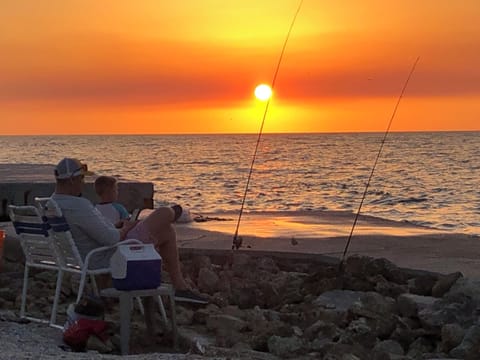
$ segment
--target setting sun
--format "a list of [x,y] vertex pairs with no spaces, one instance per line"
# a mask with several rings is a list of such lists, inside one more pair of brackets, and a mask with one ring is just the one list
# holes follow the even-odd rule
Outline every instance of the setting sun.
[[257,99],[264,101],[268,100],[271,96],[272,94],[272,90],[270,86],[265,84],[261,84],[256,87],[254,92]]

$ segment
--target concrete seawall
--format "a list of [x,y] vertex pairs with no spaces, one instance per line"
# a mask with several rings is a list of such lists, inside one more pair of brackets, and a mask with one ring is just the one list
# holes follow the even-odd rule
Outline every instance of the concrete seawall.
[[[0,164],[0,221],[8,220],[8,214],[7,209],[9,204],[21,205],[33,204],[35,197],[51,196],[55,188],[55,182],[53,174],[54,165],[18,164]],[[148,182],[138,182],[119,179],[119,201],[126,206],[129,212],[136,208],[153,208],[153,200],[154,188],[152,183]],[[96,175],[86,177],[85,192],[81,195],[96,203],[98,201],[93,185]]]

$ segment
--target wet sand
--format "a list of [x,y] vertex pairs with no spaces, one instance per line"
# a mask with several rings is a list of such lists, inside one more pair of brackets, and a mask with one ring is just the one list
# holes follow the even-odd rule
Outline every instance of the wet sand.
[[[398,266],[444,273],[459,271],[466,276],[480,278],[480,237],[418,226],[404,222],[390,221],[367,216],[360,216],[351,239],[347,255],[358,254],[389,259]],[[241,250],[249,251],[268,251],[326,255],[338,258],[342,257],[354,218],[353,214],[342,212],[264,212],[260,213],[243,213],[238,233],[243,239]],[[178,242],[180,248],[217,249],[227,250],[232,248],[232,242],[238,220],[238,213],[223,213],[204,216],[207,221],[182,224],[177,224]]]

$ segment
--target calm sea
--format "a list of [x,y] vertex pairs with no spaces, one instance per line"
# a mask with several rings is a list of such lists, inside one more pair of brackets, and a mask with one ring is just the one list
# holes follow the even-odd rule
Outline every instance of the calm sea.
[[[54,164],[66,156],[78,158],[88,163],[90,169],[99,174],[115,175],[125,179],[154,182],[156,203],[178,202],[197,214],[235,210],[239,212],[258,135],[124,135],[118,136],[25,136],[1,137],[0,163],[37,163]],[[420,133],[389,133],[374,174],[361,213],[388,219],[405,221],[470,234],[480,234],[480,132],[424,132]],[[336,133],[332,134],[264,134],[261,139],[245,204],[245,211],[345,210],[356,213],[384,134],[382,133]]]

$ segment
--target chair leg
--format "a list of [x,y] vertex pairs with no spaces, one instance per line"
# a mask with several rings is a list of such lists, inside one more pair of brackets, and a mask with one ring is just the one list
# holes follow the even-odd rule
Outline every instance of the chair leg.
[[127,293],[125,292],[120,295],[119,301],[120,299],[120,332],[121,354],[124,355],[128,355],[129,351],[130,329],[131,314],[132,302],[132,297]]
[[80,301],[82,297],[85,286],[86,280],[87,275],[85,273],[85,276],[81,276],[78,291],[76,302],[78,304]]
[[136,297],[137,304],[138,304],[141,315],[143,316],[145,313],[144,307],[140,297]]
[[165,309],[161,296],[158,296],[157,300],[159,307],[160,311],[164,324],[165,328],[166,327],[168,326],[168,322],[166,313]]
[[94,295],[98,297],[99,297],[99,292],[95,277],[95,275],[91,274],[90,277],[91,282],[93,290]]
[[155,336],[155,335],[157,331],[156,320],[155,322],[154,316],[155,300],[153,296],[146,296],[141,298],[143,304],[144,310],[144,319],[148,336]]
[[175,350],[179,349],[178,348],[178,335],[176,319],[176,315],[175,298],[173,290],[169,295],[171,312],[172,333],[173,339],[173,345]]
[[29,267],[26,263],[25,265],[24,272],[23,286],[22,291],[21,305],[20,312],[20,317],[23,318],[25,317],[27,291],[28,285]]
[[60,270],[58,272],[55,292],[54,299],[50,321],[50,325],[56,325],[56,317],[58,309],[58,305],[60,296],[63,277],[63,272],[64,271]]

